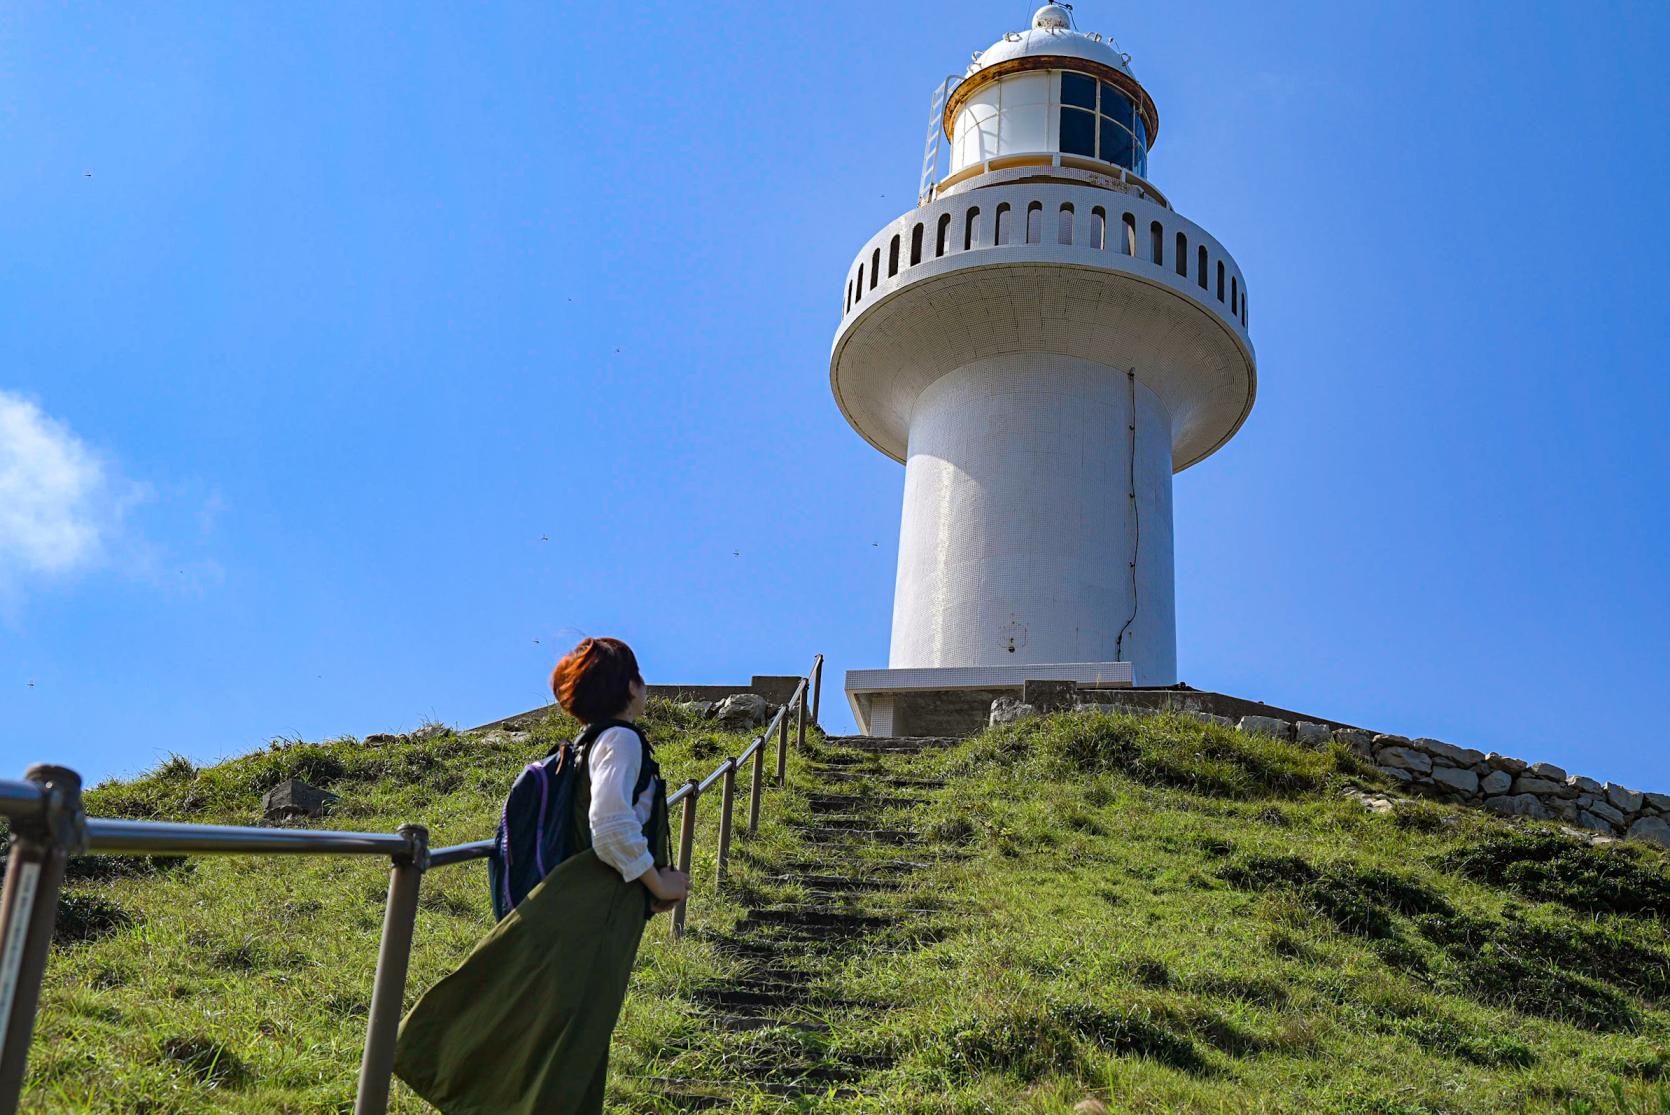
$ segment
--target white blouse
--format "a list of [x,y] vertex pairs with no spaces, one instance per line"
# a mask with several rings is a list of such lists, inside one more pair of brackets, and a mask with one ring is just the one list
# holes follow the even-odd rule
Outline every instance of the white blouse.
[[628,728],[614,727],[606,730],[590,745],[588,758],[591,780],[589,819],[594,849],[601,860],[618,871],[626,881],[635,881],[655,865],[643,831],[653,809],[656,789],[653,779],[634,803],[629,798],[639,776],[643,748],[636,734]]

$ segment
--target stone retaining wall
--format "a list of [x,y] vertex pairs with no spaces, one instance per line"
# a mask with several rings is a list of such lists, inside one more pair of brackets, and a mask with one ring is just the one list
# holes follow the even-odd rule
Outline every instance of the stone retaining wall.
[[[1354,730],[1331,731],[1326,738],[1340,741],[1360,757],[1371,760],[1381,772],[1422,794],[1507,815],[1569,822],[1603,835],[1649,840],[1670,848],[1670,795],[1645,792],[1567,772],[1548,762],[1531,763],[1493,752],[1487,753],[1429,738],[1413,738]],[[1319,734],[1310,723],[1277,721],[1269,725],[1247,725],[1245,717],[1238,728],[1313,742]]]
[[[1489,810],[1498,814],[1568,822],[1604,836],[1646,840],[1670,848],[1670,794],[1645,792],[1567,772],[1551,763],[1535,763],[1426,738],[1415,739],[1304,720],[1293,721],[1265,715],[1244,715],[1238,720],[1205,712],[1181,711],[1183,716],[1318,748],[1337,741],[1412,792],[1430,798]],[[1036,706],[1001,699],[992,705],[993,724],[1036,714]],[[1106,703],[1079,703],[1074,708],[1103,711]]]

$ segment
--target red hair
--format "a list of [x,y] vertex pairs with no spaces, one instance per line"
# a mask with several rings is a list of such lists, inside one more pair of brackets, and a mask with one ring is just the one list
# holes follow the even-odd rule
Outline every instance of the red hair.
[[635,655],[627,643],[615,638],[586,638],[559,661],[551,676],[551,690],[562,708],[581,722],[589,724],[613,717],[625,709],[632,699],[631,684],[643,682]]

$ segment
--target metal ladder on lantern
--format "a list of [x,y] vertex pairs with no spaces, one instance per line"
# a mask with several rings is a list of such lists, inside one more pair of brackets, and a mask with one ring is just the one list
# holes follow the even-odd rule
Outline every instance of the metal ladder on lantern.
[[932,95],[919,187],[918,205],[922,205],[931,200],[936,184],[937,164],[943,132],[943,113],[950,91],[963,80],[957,75],[949,75],[941,82]]

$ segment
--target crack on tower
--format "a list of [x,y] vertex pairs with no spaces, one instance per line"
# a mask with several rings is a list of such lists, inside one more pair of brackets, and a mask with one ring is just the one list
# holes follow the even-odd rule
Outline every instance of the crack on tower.
[[1115,661],[1123,661],[1123,639],[1137,616],[1139,607],[1137,570],[1140,551],[1140,512],[1137,500],[1136,483],[1137,419],[1135,385],[1135,367],[1127,370],[1129,397],[1128,424],[1130,449],[1129,457],[1128,496],[1133,525],[1133,545],[1130,566],[1132,608],[1130,614],[1116,636]]

